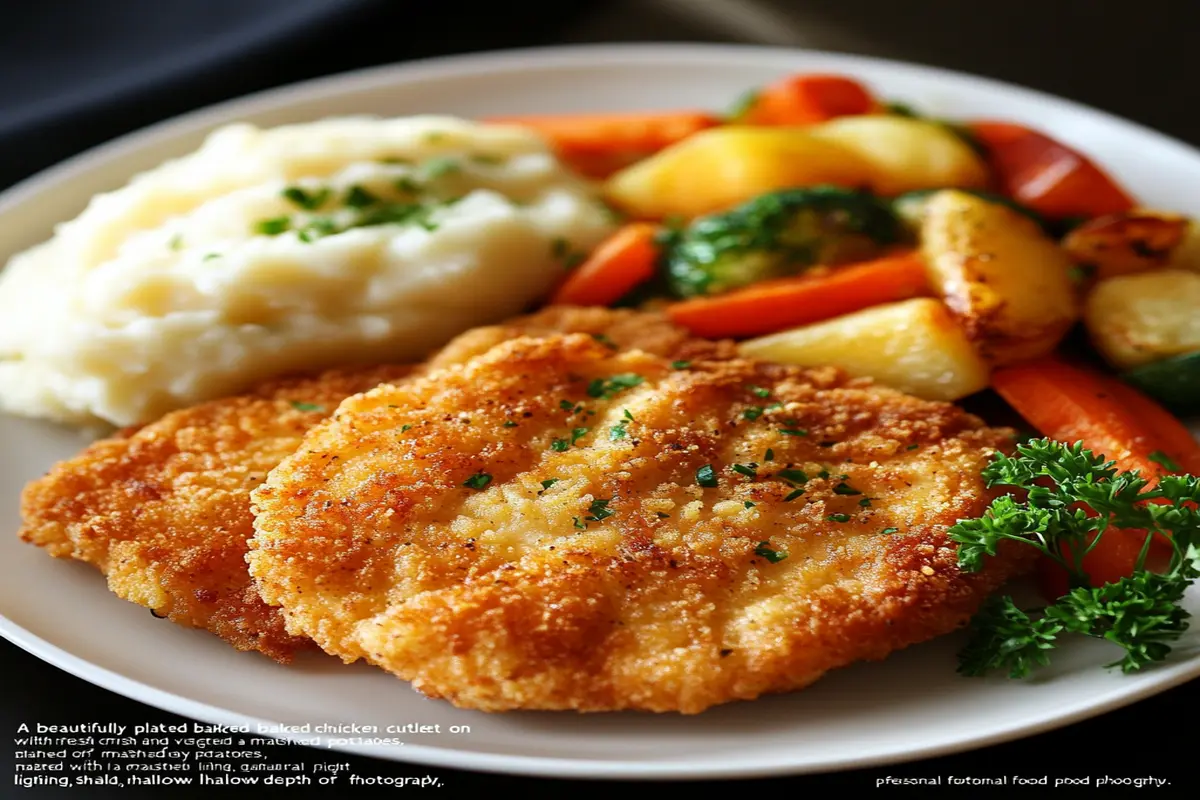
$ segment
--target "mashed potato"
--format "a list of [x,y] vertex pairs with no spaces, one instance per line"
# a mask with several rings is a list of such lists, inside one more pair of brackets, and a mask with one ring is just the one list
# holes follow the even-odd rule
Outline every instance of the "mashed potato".
[[135,177],[125,188],[95,198],[79,217],[60,226],[51,240],[15,257],[0,276],[0,406],[11,412],[72,422],[141,423],[168,410],[239,390],[256,378],[353,362],[417,359],[466,328],[519,313],[548,290],[563,273],[565,262],[593,246],[612,229],[611,219],[586,182],[566,171],[535,134],[515,127],[489,126],[441,116],[381,120],[362,116],[262,130],[242,123],[215,131],[197,152]]

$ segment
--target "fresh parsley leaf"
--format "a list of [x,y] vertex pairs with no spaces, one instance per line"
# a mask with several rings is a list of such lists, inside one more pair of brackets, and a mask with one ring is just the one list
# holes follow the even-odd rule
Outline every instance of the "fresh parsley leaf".
[[788,468],[778,471],[777,476],[791,483],[803,485],[808,482],[809,476],[803,470],[791,468]]
[[282,191],[282,196],[290,202],[301,209],[310,211],[318,209],[326,203],[331,195],[331,191],[327,186],[310,192],[298,186],[289,186]]
[[627,433],[626,426],[629,421],[623,421],[613,426],[609,429],[610,439],[614,441],[618,441],[627,438]]
[[[982,473],[988,486],[1007,486],[1025,491],[1022,500],[1006,494],[995,499],[981,518],[961,521],[949,529],[949,537],[957,543],[959,567],[966,572],[978,572],[1006,540],[1032,547],[1068,571],[1071,590],[1043,609],[1023,610],[1009,597],[992,598],[973,619],[969,644],[959,653],[959,672],[976,676],[1000,669],[1018,679],[1047,663],[1061,636],[1081,635],[1105,640],[1123,649],[1125,657],[1109,665],[1130,673],[1164,659],[1188,625],[1188,613],[1178,604],[1200,572],[1200,478],[1189,475],[1163,475],[1152,489],[1140,473],[1117,470],[1115,463],[1086,450],[1081,442],[1066,444],[1043,438],[1017,444],[1015,456],[997,453]],[[1082,560],[1101,536],[1130,535],[1129,531],[1147,531],[1145,542],[1129,576],[1095,587]],[[1170,543],[1172,553],[1167,567],[1153,572],[1145,568],[1151,540]]]
[[1151,461],[1159,464],[1169,471],[1174,472],[1182,472],[1182,467],[1161,450],[1157,450],[1150,453],[1148,457]]
[[713,467],[710,463],[699,468],[696,473],[696,481],[698,485],[702,487],[713,488],[718,486],[718,481]]
[[292,224],[290,218],[286,216],[281,216],[273,218],[261,220],[255,224],[254,231],[259,234],[271,236],[279,235],[291,229]]
[[541,481],[541,485],[544,491],[552,487],[556,483],[561,479],[551,478]]
[[864,497],[859,500],[858,505],[865,508],[870,507],[872,502],[870,498]]
[[579,517],[573,517],[573,527],[578,530],[586,530],[587,526]]
[[764,461],[769,462],[774,461],[775,455],[773,449],[769,448],[765,452],[764,457]]
[[556,452],[564,452],[568,450],[570,446],[570,442],[564,438],[554,438],[551,443],[551,449]]
[[507,420],[502,423],[502,427],[506,428],[510,428],[517,427],[518,423],[513,420]]
[[757,479],[757,464],[753,463],[747,464],[733,464],[731,468],[736,472],[752,480]]
[[827,516],[826,519],[830,521],[842,523],[848,522],[852,518],[848,515],[843,513],[835,513]]
[[777,551],[771,548],[768,540],[759,542],[754,551],[755,555],[764,558],[771,563],[777,563],[787,558],[788,554],[782,551]]
[[899,528],[893,527],[889,527],[881,530],[880,533],[883,535],[888,535],[893,534],[899,532]]
[[349,188],[343,200],[344,204],[349,207],[358,209],[365,208],[380,202],[380,198],[376,195],[363,187],[356,184]]
[[613,375],[606,379],[597,378],[590,382],[587,389],[587,394],[592,398],[611,399],[624,390],[635,387],[643,383],[645,378],[634,373],[622,373]]
[[322,412],[326,409],[322,405],[299,401],[293,401],[291,404],[294,409],[306,412]]
[[804,494],[806,490],[799,488],[794,490],[784,497],[783,500],[785,502],[790,502],[798,498]]
[[743,411],[743,418],[748,421],[755,421],[760,418],[763,412],[763,407],[749,407]]
[[757,397],[764,398],[770,397],[771,393],[769,389],[764,388],[753,385],[749,385],[745,388]]
[[480,471],[472,475],[464,481],[463,486],[477,490],[481,490],[485,488],[492,482],[493,476],[487,473]]
[[833,487],[833,492],[839,495],[854,496],[863,494],[862,492],[850,486],[843,481]]
[[687,369],[691,366],[692,362],[688,360],[676,360],[671,363],[672,369],[681,370]]
[[747,500],[748,501],[744,501],[744,508],[749,509],[753,508],[757,505],[755,502]]
[[805,429],[793,428],[779,428],[779,433],[789,436],[797,436],[801,437],[808,436],[809,432]]
[[598,522],[617,513],[608,507],[612,499],[602,499],[598,498],[593,500],[588,509],[588,516],[584,518],[589,521],[594,521]]

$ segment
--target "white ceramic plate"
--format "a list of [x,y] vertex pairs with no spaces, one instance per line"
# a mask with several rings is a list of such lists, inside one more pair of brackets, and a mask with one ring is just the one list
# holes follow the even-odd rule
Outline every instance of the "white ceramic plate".
[[[552,776],[701,778],[814,772],[882,764],[968,749],[1052,728],[1129,703],[1200,675],[1200,635],[1189,635],[1169,663],[1132,677],[1102,670],[1114,654],[1097,642],[1069,648],[1057,664],[1026,683],[956,677],[953,637],[909,649],[879,663],[840,670],[804,692],[718,708],[697,717],[624,713],[585,716],[563,713],[479,714],[423,698],[383,672],[319,656],[287,669],[255,654],[238,653],[211,636],[154,620],[146,610],[108,594],[102,579],[90,566],[55,561],[10,535],[0,537],[0,634],[71,673],[137,700],[208,722],[232,725],[368,724],[385,727],[413,723],[441,726],[441,734],[407,735],[403,746],[331,745],[346,751],[431,765]],[[973,77],[921,67],[850,56],[747,47],[649,45],[563,48],[451,58],[355,73],[261,94],[174,120],[84,154],[25,183],[0,198],[0,258],[46,237],[55,223],[74,216],[93,193],[117,187],[135,172],[193,149],[209,129],[237,119],[272,125],[348,113],[392,115],[439,112],[469,116],[507,113],[693,107],[724,108],[743,91],[793,70],[819,70],[857,75],[886,97],[910,101],[932,115],[1009,119],[1035,125],[1092,154],[1148,204],[1200,214],[1200,153],[1150,130],[1057,98]],[[0,526],[18,528],[17,498],[23,484],[85,443],[79,434],[38,423],[0,416]],[[468,726],[469,732],[449,733],[449,726]]]

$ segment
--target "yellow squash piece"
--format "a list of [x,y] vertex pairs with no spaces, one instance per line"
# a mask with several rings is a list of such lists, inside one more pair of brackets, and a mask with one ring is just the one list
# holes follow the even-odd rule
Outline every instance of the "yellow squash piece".
[[964,192],[950,190],[934,193],[925,207],[920,226],[921,247],[929,269],[931,281],[982,356],[994,366],[1031,359],[1051,352],[1080,317],[1078,292],[1071,278],[1072,262],[1065,252],[1030,219],[1006,207]]
[[835,365],[858,377],[870,377],[881,383],[926,399],[953,401],[987,388],[989,378],[988,366],[976,351],[947,308],[939,301],[927,297],[873,307],[819,323],[743,342],[740,347],[743,354],[776,362],[804,366]]
[[1124,370],[1178,355],[1200,351],[1200,274],[1187,270],[1170,269],[1113,277],[1098,283],[1088,297],[1085,308],[1085,323],[1094,345],[1114,367]]
[[728,208],[756,196],[782,188],[827,184],[858,188],[870,182],[872,165],[855,152],[811,135],[807,129],[726,126],[699,133],[611,176],[604,189],[610,203],[636,218],[656,219],[676,215],[688,218]]
[[988,182],[988,170],[979,155],[959,136],[943,124],[893,115],[859,115],[843,117],[815,126],[811,130],[813,135],[854,152],[872,165],[871,189],[879,194],[894,195],[921,189],[950,187],[965,188],[983,188]]

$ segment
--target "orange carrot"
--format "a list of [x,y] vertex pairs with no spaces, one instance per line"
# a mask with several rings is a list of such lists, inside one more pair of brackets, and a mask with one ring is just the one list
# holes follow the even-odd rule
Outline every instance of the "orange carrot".
[[[1137,470],[1152,482],[1170,470],[1153,458],[1162,452],[1182,466],[1200,463],[1200,446],[1173,416],[1154,401],[1115,378],[1052,356],[999,369],[992,374],[992,387],[1044,436],[1068,443],[1083,441],[1085,448],[1114,461],[1121,470]],[[1146,531],[1110,529],[1084,557],[1081,564],[1096,586],[1131,575],[1145,541]],[[1050,565],[1043,565],[1039,575],[1048,598],[1056,598],[1067,590],[1066,574]],[[1151,558],[1160,558],[1169,553],[1168,543],[1156,541],[1151,544]]]
[[905,253],[868,262],[837,268],[823,274],[806,275],[770,281],[715,297],[694,299],[672,304],[665,310],[673,321],[700,336],[711,338],[755,336],[823,320],[879,304],[901,300],[928,293],[928,284],[924,262],[917,253]]
[[649,155],[704,129],[720,124],[721,120],[709,112],[689,110],[676,111],[513,116],[489,118],[486,122],[519,125],[534,129],[544,137],[567,159],[607,156]]
[[736,121],[759,125],[805,125],[823,122],[840,116],[872,113],[879,110],[880,105],[865,87],[855,80],[839,75],[801,74],[787,77],[765,87],[756,95],[742,117]]
[[607,305],[619,299],[637,286],[653,277],[661,251],[655,241],[659,228],[655,225],[643,222],[627,223],[598,246],[588,258],[566,278],[551,298],[551,304],[574,305]]
[[989,164],[995,176],[1000,191],[1043,215],[1054,218],[1091,217],[1128,211],[1134,206],[1133,200],[1114,180],[1084,155],[1045,135],[1019,125],[997,122],[976,122],[969,125],[969,131],[987,150]]

